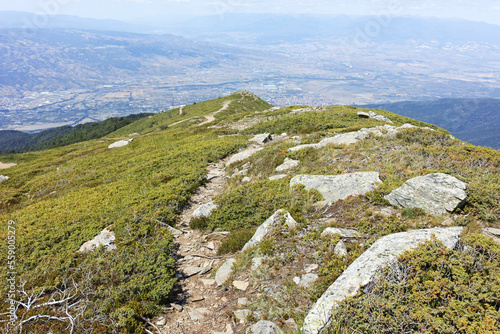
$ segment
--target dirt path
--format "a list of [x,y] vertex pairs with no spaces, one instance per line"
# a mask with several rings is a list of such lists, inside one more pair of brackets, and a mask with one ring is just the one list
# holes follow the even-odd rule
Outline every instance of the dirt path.
[[215,115],[227,109],[231,102],[233,101],[229,100],[226,100],[228,101],[225,101],[222,107],[222,108],[215,112],[206,116],[205,115],[206,120],[198,125],[199,126],[206,124],[215,120]]
[[205,186],[199,189],[191,199],[188,208],[181,214],[180,223],[177,227],[184,233],[174,235],[176,251],[177,273],[179,279],[174,289],[175,300],[172,305],[163,316],[154,320],[163,334],[211,334],[215,332],[232,333],[233,324],[226,314],[226,308],[232,299],[229,292],[215,286],[215,281],[211,278],[212,271],[225,259],[216,255],[216,250],[226,233],[214,233],[208,234],[189,228],[192,213],[201,205],[212,201],[216,195],[222,192],[227,182],[225,174],[225,164],[222,160],[218,164],[209,166],[208,174],[211,178]]

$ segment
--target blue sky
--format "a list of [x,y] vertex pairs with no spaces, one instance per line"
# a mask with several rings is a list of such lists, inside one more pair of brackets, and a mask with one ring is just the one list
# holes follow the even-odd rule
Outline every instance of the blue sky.
[[122,20],[133,20],[151,16],[165,15],[174,18],[181,18],[204,15],[217,15],[236,12],[251,13],[265,12],[270,13],[292,13],[375,15],[384,10],[391,9],[399,15],[406,15],[462,18],[496,24],[500,24],[500,2],[496,0],[431,0],[306,0],[191,0],[0,0],[0,10],[15,10],[36,13],[65,14],[96,18],[108,18]]

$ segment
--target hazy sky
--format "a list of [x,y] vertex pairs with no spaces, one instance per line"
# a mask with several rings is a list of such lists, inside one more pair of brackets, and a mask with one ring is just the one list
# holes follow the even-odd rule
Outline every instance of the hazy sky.
[[145,17],[161,15],[177,17],[205,15],[222,15],[226,13],[241,12],[295,13],[350,14],[376,15],[382,11],[389,9],[397,15],[429,16],[462,18],[496,24],[500,24],[500,0],[494,0],[209,0],[205,1],[199,0],[0,0],[0,10],[11,10],[24,11],[36,13],[65,14],[96,18],[109,18],[123,20],[132,20]]

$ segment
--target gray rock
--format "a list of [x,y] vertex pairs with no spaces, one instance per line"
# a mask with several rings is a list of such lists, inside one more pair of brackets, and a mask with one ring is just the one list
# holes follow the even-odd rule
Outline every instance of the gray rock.
[[246,291],[249,285],[249,282],[243,281],[233,281],[233,286],[237,289],[242,291]]
[[319,277],[317,274],[313,273],[307,273],[301,277],[299,283],[296,283],[300,286],[307,288],[311,286]]
[[403,126],[397,127],[386,125],[369,128],[364,128],[357,131],[345,133],[338,134],[333,137],[325,138],[318,143],[314,144],[305,144],[296,146],[288,149],[291,152],[303,149],[308,148],[320,149],[325,147],[330,144],[337,145],[347,145],[355,143],[359,141],[367,138],[371,135],[380,136],[392,136],[396,134],[400,131],[406,129],[416,127],[409,124],[404,124]]
[[392,124],[393,123],[390,119],[385,116],[377,114],[372,111],[369,111],[369,116],[370,118]]
[[102,232],[93,239],[84,243],[77,252],[84,252],[91,251],[103,245],[107,251],[111,251],[117,248],[114,244],[115,240],[115,236],[114,232],[108,230],[106,227]]
[[397,259],[397,256],[408,250],[415,249],[421,242],[429,240],[433,235],[447,247],[453,249],[459,241],[462,227],[453,227],[451,228],[437,228],[420,230],[416,230],[389,235],[381,238],[374,243],[370,248],[351,264],[327,290],[314,305],[305,319],[302,331],[305,334],[313,334],[322,333],[328,326],[332,320],[331,316],[336,306],[347,297],[356,295],[360,288],[370,283],[377,271],[386,266]]
[[246,334],[283,334],[283,332],[277,325],[270,321],[265,320],[261,320],[246,330]]
[[237,162],[242,161],[248,158],[257,152],[263,149],[262,147],[257,147],[259,148],[250,148],[241,152],[238,153],[231,157],[231,158],[228,163],[228,165],[230,165]]
[[234,258],[228,258],[223,264],[217,271],[215,276],[215,280],[218,287],[224,284],[227,280],[232,272],[233,265],[237,262]]
[[292,318],[290,318],[285,321],[285,327],[290,330],[294,332],[296,331],[298,327],[294,319]]
[[9,179],[9,177],[8,176],[0,175],[0,183],[4,181]]
[[279,174],[271,176],[267,179],[272,180],[277,180],[285,178],[289,175],[286,174]]
[[272,140],[272,138],[270,134],[269,133],[265,133],[263,134],[259,134],[254,136],[250,141],[254,142],[260,145],[262,145]]
[[241,181],[242,183],[246,183],[251,181],[252,179],[252,178],[245,176]]
[[378,172],[356,172],[358,173],[353,173],[338,175],[298,175],[291,179],[290,186],[297,184],[301,184],[304,185],[306,190],[315,189],[321,193],[326,201],[330,203],[338,200],[347,198],[348,196],[363,195],[375,189],[381,182]]
[[180,230],[176,229],[171,226],[167,224],[165,225],[167,229],[171,232],[171,234],[175,236],[179,236],[183,234],[184,233]]
[[167,320],[166,319],[165,317],[161,317],[157,320],[159,321],[156,321],[156,325],[161,327],[165,325]]
[[244,306],[248,305],[249,301],[248,303],[248,299],[243,297],[244,298],[238,298],[237,305],[238,303],[238,307]]
[[297,223],[296,222],[287,211],[282,210],[278,210],[261,225],[257,229],[254,235],[244,246],[242,252],[254,246],[258,245],[271,230],[280,223],[282,218],[286,219],[285,220],[285,224],[289,229],[293,229],[297,227]]
[[261,266],[264,259],[263,257],[254,257],[256,258],[252,258],[252,261],[251,270],[255,271],[256,270]]
[[283,172],[293,168],[297,166],[300,162],[299,160],[295,160],[287,158],[285,158],[284,162],[280,165],[275,168],[275,171],[278,172]]
[[311,264],[307,266],[304,269],[305,272],[307,273],[311,273],[318,270],[319,269],[319,265],[317,264]]
[[357,238],[361,236],[361,235],[358,231],[351,229],[338,228],[328,227],[322,232],[321,236],[331,235],[338,234],[343,238]]
[[216,209],[218,207],[216,203],[212,201],[212,202],[207,203],[202,205],[193,212],[192,217],[196,219],[196,218],[209,217],[212,213],[212,211]]
[[467,196],[465,191],[467,184],[454,177],[443,173],[434,173],[423,176],[413,178],[405,182],[400,188],[393,190],[389,195],[384,196],[391,204],[399,207],[420,208],[433,215],[440,215],[453,211],[464,203]]
[[334,249],[334,254],[338,255],[339,256],[347,256],[348,253],[345,245],[343,241],[341,239],[336,245]]
[[204,268],[195,266],[187,266],[183,271],[183,276],[185,277],[189,277],[197,274],[201,272]]
[[238,319],[241,323],[245,323],[252,314],[252,311],[247,309],[240,309],[242,310],[237,310],[233,312],[237,320]]
[[134,140],[133,139],[132,137],[131,139],[121,140],[113,143],[108,146],[109,149],[113,148],[117,148],[122,147],[127,145]]
[[366,118],[366,119],[370,118],[370,115],[368,113],[364,112],[357,112],[357,116],[360,118]]

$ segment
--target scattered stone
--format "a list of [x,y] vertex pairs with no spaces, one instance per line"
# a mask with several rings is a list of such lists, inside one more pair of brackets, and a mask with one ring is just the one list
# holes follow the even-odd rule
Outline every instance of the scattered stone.
[[377,172],[358,172],[339,175],[298,175],[292,178],[290,182],[290,187],[296,184],[300,184],[304,185],[306,190],[315,189],[320,192],[328,203],[347,198],[348,196],[363,195],[375,189],[377,185],[382,183]]
[[134,138],[129,138],[131,139],[121,140],[116,142],[109,145],[108,147],[109,149],[113,148],[117,148],[122,147],[127,145],[134,140],[132,139]]
[[242,310],[238,310],[234,311],[234,316],[235,314],[236,319],[240,321],[240,323],[245,323],[252,314],[252,311],[247,309],[240,309]]
[[0,183],[4,181],[9,179],[9,177],[8,176],[0,175]]
[[202,205],[193,212],[192,217],[193,218],[195,219],[205,217],[209,217],[212,213],[212,211],[216,209],[218,207],[216,203],[212,201],[212,202],[207,203]]
[[287,211],[282,210],[278,210],[261,225],[257,229],[254,235],[245,245],[242,250],[242,252],[254,246],[258,245],[269,232],[276,226],[280,223],[282,218],[284,218],[286,226],[290,229],[294,229],[297,227],[297,223],[291,216]]
[[334,254],[340,256],[347,256],[347,250],[345,245],[343,241],[341,239],[336,245],[334,249]]
[[277,325],[270,321],[265,320],[261,320],[246,330],[246,334],[283,334],[283,332]]
[[368,113],[364,112],[357,112],[358,117],[361,118],[366,118],[366,119],[370,118],[370,115]]
[[500,229],[496,228],[485,228],[484,230],[487,232],[496,236],[500,236]]
[[183,233],[182,231],[172,227],[173,226],[167,225],[169,224],[165,224],[166,228],[170,231],[172,235],[177,236],[183,235],[184,231]]
[[318,270],[319,269],[319,265],[317,264],[311,264],[309,265],[304,269],[306,273],[310,273]]
[[188,266],[183,270],[183,274],[185,278],[190,277],[197,274],[201,272],[204,268],[195,266]]
[[338,234],[343,238],[358,238],[362,235],[357,231],[352,229],[339,228],[327,227],[321,234],[321,236],[331,235]]
[[265,133],[263,134],[259,134],[254,136],[250,141],[254,142],[260,145],[262,145],[272,140],[272,138],[270,134],[269,133]]
[[237,162],[242,161],[248,158],[257,152],[263,149],[263,147],[260,147],[256,148],[250,148],[234,155],[235,156],[232,156],[228,163],[228,165],[230,165]]
[[382,121],[384,122],[393,124],[393,123],[390,119],[385,116],[374,113],[373,111],[369,111],[369,117],[376,120]]
[[[399,127],[396,127],[389,125],[378,126],[370,128],[364,128],[357,131],[345,133],[338,134],[333,137],[325,138],[318,143],[314,144],[309,144],[299,145],[288,149],[288,151],[295,151],[303,149],[308,148],[320,149],[325,147],[330,144],[337,145],[349,145],[365,139],[371,135],[380,136],[392,136],[396,134],[400,131],[406,129],[416,127],[410,124],[406,124]],[[433,129],[427,128],[431,130]]]
[[227,324],[226,327],[226,331],[224,332],[218,332],[218,331],[211,333],[214,334],[234,334],[234,331],[231,324]]
[[292,318],[290,318],[285,321],[285,325],[286,329],[293,331],[297,331],[298,327],[294,319]]
[[233,286],[237,289],[239,290],[246,291],[249,285],[249,282],[243,281],[233,281]]
[[394,234],[383,237],[378,240],[365,252],[353,262],[327,290],[314,305],[305,319],[302,334],[314,334],[321,333],[330,324],[332,320],[331,316],[336,306],[347,297],[356,295],[360,288],[367,285],[372,279],[378,270],[396,260],[398,255],[415,248],[422,242],[430,239],[433,235],[447,247],[452,249],[456,246],[460,239],[460,235],[463,229],[462,227],[454,227],[450,228],[437,228],[420,230],[416,230]]
[[413,178],[405,182],[400,188],[394,190],[389,194],[384,197],[393,205],[405,208],[419,208],[433,215],[441,215],[448,212],[452,212],[458,207],[462,206],[465,202],[467,195],[465,191],[467,184],[450,175],[441,173],[435,173]]
[[232,268],[236,261],[234,258],[228,258],[224,263],[217,271],[215,276],[215,280],[218,287],[224,284],[227,280],[232,272]]
[[199,273],[200,276],[203,275],[207,274],[209,272],[213,269],[211,266],[206,266],[208,267],[204,267],[203,270],[202,269]]
[[108,230],[106,227],[102,232],[93,239],[84,243],[77,252],[83,252],[92,251],[97,248],[101,246],[105,247],[106,251],[111,251],[117,248],[114,244],[115,240],[115,236],[114,232]]
[[240,307],[248,305],[248,299],[246,298],[238,298],[238,307]]
[[267,179],[272,180],[277,180],[285,178],[289,175],[286,174],[279,174],[271,176]]
[[208,249],[213,251],[214,249],[215,251],[215,245],[213,241],[210,241],[205,247]]
[[253,179],[250,177],[246,177],[248,176],[244,177],[241,181],[242,183],[246,183],[251,181]]
[[256,270],[261,266],[264,259],[263,257],[254,257],[256,258],[252,258],[252,261],[251,270],[254,271]]
[[313,273],[309,273],[304,275],[300,278],[300,280],[298,284],[299,285],[306,288],[310,287],[319,277],[317,274]]
[[300,285],[301,278],[297,276],[296,275],[293,279],[293,282],[298,285],[299,283]]
[[277,172],[281,172],[286,171],[293,168],[297,166],[301,162],[298,160],[294,160],[289,158],[285,158],[284,162],[280,165],[275,168],[276,173]]
[[160,317],[158,321],[156,321],[156,325],[159,326],[163,326],[165,325],[167,320],[166,319],[165,317]]
[[187,306],[186,305],[185,309],[189,316],[192,321],[198,321],[203,319],[206,314],[207,316],[210,312],[208,309],[204,308],[197,308],[195,309],[191,307]]
[[205,287],[208,287],[216,284],[216,283],[215,279],[200,279],[200,280]]
[[180,305],[173,303],[171,303],[172,308],[179,312],[182,312],[183,311],[183,307]]

